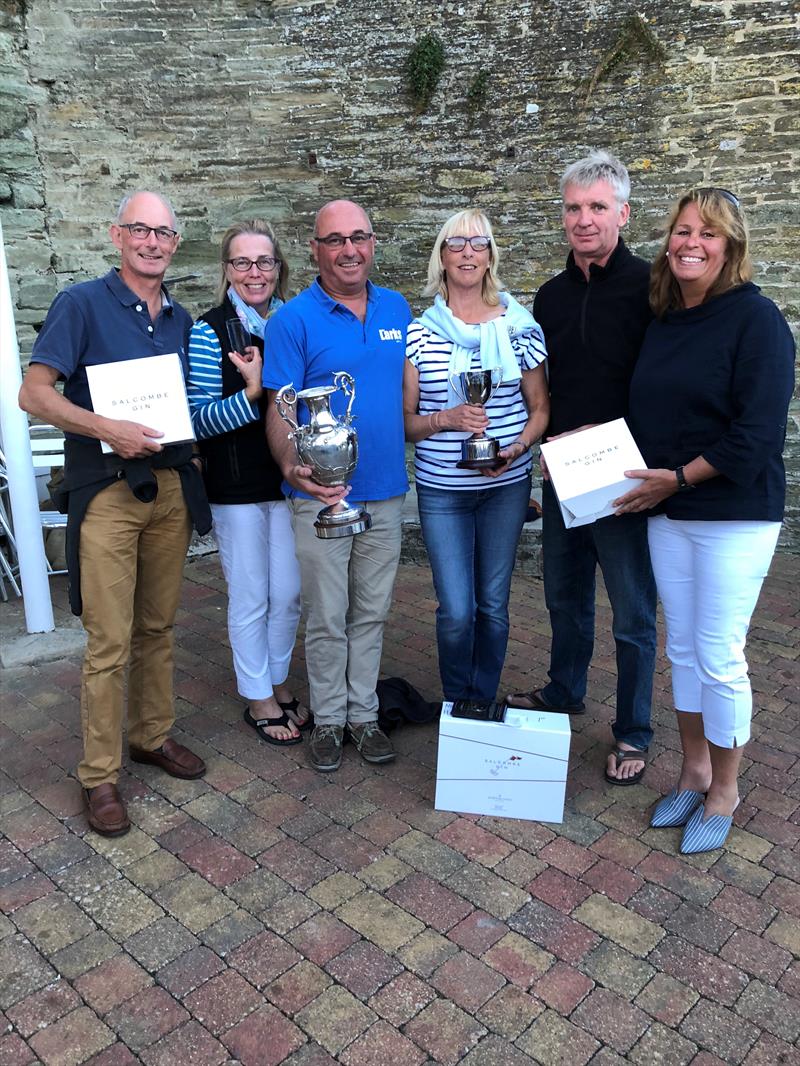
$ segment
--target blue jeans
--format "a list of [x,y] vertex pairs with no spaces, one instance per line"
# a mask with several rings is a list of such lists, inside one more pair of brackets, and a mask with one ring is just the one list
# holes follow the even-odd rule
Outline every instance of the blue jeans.
[[543,689],[543,699],[557,707],[579,704],[586,692],[588,670],[594,647],[595,573],[599,563],[613,613],[613,634],[616,644],[617,682],[616,719],[612,729],[615,738],[641,750],[647,748],[652,737],[650,719],[656,647],[656,589],[649,555],[646,516],[638,514],[608,517],[570,530],[565,527],[553,487],[548,480],[543,485],[543,563],[545,598],[551,621],[550,683]]
[[516,550],[530,496],[530,477],[517,482],[497,486],[488,479],[486,489],[447,490],[417,484],[418,501],[422,532],[430,561],[439,605],[436,614],[438,657],[444,699],[495,699],[503,666],[509,631],[508,600]]

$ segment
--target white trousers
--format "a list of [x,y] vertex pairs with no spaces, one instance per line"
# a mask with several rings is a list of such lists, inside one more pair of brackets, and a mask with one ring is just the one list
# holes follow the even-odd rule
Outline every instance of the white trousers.
[[731,748],[743,745],[750,737],[752,695],[744,649],[749,624],[773,556],[781,523],[764,521],[699,521],[671,520],[662,515],[648,520],[648,533],[652,565],[666,621],[667,637],[666,648],[672,667],[673,698],[677,711],[702,714],[705,738],[718,747]]
[[247,504],[211,504],[214,531],[228,588],[228,630],[239,694],[247,700],[266,699],[273,695],[273,685],[283,683],[287,677],[300,615],[300,577],[295,552],[290,513],[286,502],[282,500]]
[[305,651],[311,706],[317,724],[360,724],[377,720],[378,704],[376,685],[379,674],[385,621],[388,615],[400,556],[404,495],[380,501],[356,501],[367,509],[372,518],[372,529],[356,536],[331,539],[317,539],[313,523],[322,506],[317,500],[295,497],[290,500],[296,538],[297,554],[302,574],[302,594],[306,625]]

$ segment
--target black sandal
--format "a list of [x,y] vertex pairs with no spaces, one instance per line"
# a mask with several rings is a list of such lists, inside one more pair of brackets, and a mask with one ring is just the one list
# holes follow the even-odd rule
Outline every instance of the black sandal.
[[[285,712],[289,712],[290,715],[294,715],[297,711],[300,705],[298,698],[294,697],[291,701],[286,702],[276,701],[281,709]],[[308,716],[301,724],[293,716],[291,720],[298,730],[303,731],[310,730],[313,726],[313,715],[309,708]]]
[[505,701],[509,707],[573,715],[582,715],[586,713],[585,704],[581,701],[575,705],[567,706],[556,706],[549,703],[543,698],[541,689],[531,691],[508,694]]
[[273,737],[264,731],[266,728],[279,727],[290,728],[294,724],[284,711],[280,717],[274,718],[264,718],[257,720],[252,717],[249,706],[244,711],[243,717],[245,722],[256,730],[261,740],[275,746],[291,746],[301,743],[303,739],[299,736],[283,739]]
[[646,769],[646,755],[647,749],[641,749],[627,750],[616,747],[609,753],[615,758],[617,771],[620,765],[626,761],[641,761],[645,764],[640,771],[626,778],[620,778],[609,775],[607,767],[605,771],[605,778],[608,783],[620,786],[628,786],[638,783],[642,778]]

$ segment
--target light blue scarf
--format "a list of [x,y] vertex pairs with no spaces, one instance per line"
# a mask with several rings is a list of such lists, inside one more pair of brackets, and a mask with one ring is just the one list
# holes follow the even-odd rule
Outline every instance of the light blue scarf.
[[245,302],[231,286],[227,291],[227,295],[244,327],[253,335],[263,339],[267,320],[284,302],[273,292],[266,316],[262,317],[255,308]]
[[[538,328],[534,318],[509,292],[499,292],[500,303],[505,307],[505,313],[487,322],[476,324],[468,324],[455,317],[440,295],[435,296],[434,304],[417,319],[427,328],[453,344],[448,368],[449,374],[459,373],[470,369],[473,355],[479,350],[482,369],[502,368],[502,383],[520,381],[521,375],[518,361],[511,345],[510,337],[537,332]],[[448,404],[453,407],[462,402],[452,388],[448,377]]]

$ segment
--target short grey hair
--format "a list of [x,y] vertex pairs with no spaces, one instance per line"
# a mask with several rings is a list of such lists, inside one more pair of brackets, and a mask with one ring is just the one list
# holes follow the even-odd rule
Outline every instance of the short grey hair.
[[137,196],[143,194],[151,195],[157,198],[167,209],[171,216],[171,220],[172,228],[178,230],[178,222],[175,210],[169,199],[161,193],[146,189],[137,189],[123,196],[118,206],[115,218],[115,222],[119,225],[130,202]]
[[630,178],[626,168],[619,158],[604,150],[594,149],[587,156],[569,165],[561,176],[560,187],[562,197],[567,185],[575,185],[582,188],[587,188],[599,181],[606,181],[612,189],[620,205],[628,202],[630,195]]

